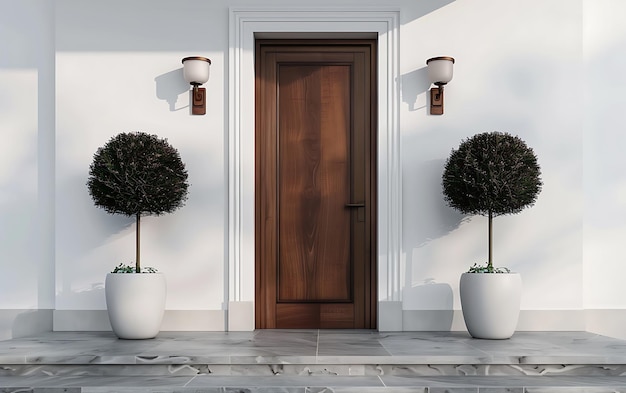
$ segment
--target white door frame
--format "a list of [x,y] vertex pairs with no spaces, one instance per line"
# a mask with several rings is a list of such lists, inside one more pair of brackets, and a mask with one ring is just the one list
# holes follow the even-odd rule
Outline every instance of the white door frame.
[[402,200],[399,112],[399,10],[386,8],[308,8],[287,6],[279,8],[230,8],[229,57],[229,103],[228,166],[229,203],[228,298],[228,330],[254,330],[255,264],[255,160],[254,156],[255,104],[254,54],[255,46],[255,35],[265,33],[301,33],[312,34],[331,33],[336,37],[352,33],[376,33],[378,37],[378,149],[377,178],[378,218],[377,222],[378,308],[378,330],[402,330],[401,289],[403,271],[401,258]]

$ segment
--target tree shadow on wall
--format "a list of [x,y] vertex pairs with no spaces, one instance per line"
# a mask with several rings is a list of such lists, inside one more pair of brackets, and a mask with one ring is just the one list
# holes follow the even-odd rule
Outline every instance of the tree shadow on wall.
[[[453,292],[451,286],[446,283],[438,283],[432,278],[427,278],[420,284],[405,287],[403,295],[403,309],[409,311],[403,321],[404,329],[408,330],[431,331],[450,331],[452,326],[454,313],[453,306]],[[417,313],[411,313],[410,310],[417,310]]]
[[[448,234],[458,228],[466,216],[457,212],[446,204],[443,195],[441,181],[445,163],[445,158],[418,162],[405,165],[405,173],[403,181],[403,192],[405,225],[403,230],[405,234],[405,244],[413,248],[419,248],[432,241]],[[418,225],[407,225],[409,222],[418,223]],[[411,176],[407,178],[406,174],[410,172]]]
[[[66,245],[62,247],[57,246],[56,254],[57,266],[57,272],[62,272],[57,285],[57,303],[62,305],[64,301],[79,304],[96,304],[88,302],[98,297],[103,302],[104,298],[102,289],[106,274],[121,262],[125,262],[134,257],[134,249],[129,249],[126,255],[120,255],[118,260],[94,260],[94,251],[124,235],[135,223],[134,217],[128,217],[118,214],[110,214],[95,206],[87,190],[87,175],[85,174],[67,180],[57,186],[57,190],[64,198],[57,198],[57,211],[72,211],[76,214],[63,216],[62,219],[57,219],[56,228],[57,245]],[[76,283],[92,280],[89,290],[76,290]],[[103,273],[96,278],[89,278],[94,270],[99,270]],[[59,264],[69,264],[73,265],[59,268]],[[89,221],[89,225],[84,224]]]
[[[421,320],[408,319],[407,322],[412,329],[451,331],[453,319],[453,291],[450,283],[440,282],[432,274],[430,266],[432,260],[426,260],[428,252],[420,252],[420,260],[414,261],[414,253],[425,247],[434,240],[444,237],[459,227],[466,217],[448,206],[443,199],[441,180],[446,160],[442,158],[438,159],[422,160],[419,154],[404,154],[403,195],[403,241],[406,252],[406,273],[403,297],[405,310],[419,310],[418,315],[422,316]],[[402,148],[411,151],[413,147],[418,152],[436,144],[436,138],[427,134],[414,134],[416,138],[408,138]]]

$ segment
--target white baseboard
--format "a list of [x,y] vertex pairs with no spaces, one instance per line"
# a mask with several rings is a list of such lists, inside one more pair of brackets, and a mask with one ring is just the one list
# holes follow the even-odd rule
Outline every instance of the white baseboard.
[[228,331],[251,331],[255,330],[255,313],[254,302],[250,301],[241,301],[237,302],[229,302],[228,317]]
[[[223,310],[166,310],[161,327],[161,331],[225,331],[225,314]],[[107,310],[55,310],[53,320],[54,320],[53,327],[54,331],[111,331]]]
[[[519,331],[585,331],[585,310],[521,310],[516,330]],[[465,322],[463,319],[463,311],[459,310],[402,310],[402,330],[407,331],[466,331]]]
[[[585,320],[585,310],[521,310],[516,331],[584,331],[586,327]],[[402,330],[407,331],[467,331],[461,310],[402,310]]]
[[403,318],[402,301],[380,301],[378,304],[378,331],[403,331]]
[[106,310],[55,310],[53,314],[53,331],[112,331],[108,316],[108,315]]
[[0,312],[0,340],[5,340],[23,337],[51,331],[53,330],[52,319],[53,311],[48,309],[37,310],[31,309],[2,309]]
[[463,318],[459,311],[451,310],[402,310],[402,331],[448,331],[465,330],[465,326],[463,322]]
[[521,331],[585,331],[585,310],[521,310],[518,325],[516,330]]
[[615,338],[626,340],[626,310],[622,309],[590,309],[586,311],[586,329],[587,331]]
[[161,330],[166,331],[224,331],[226,327],[225,322],[225,312],[222,310],[166,310],[162,325]]
[[[48,331],[111,331],[107,310],[0,310],[0,340],[22,337]],[[516,331],[586,331],[626,340],[626,310],[622,309],[600,310],[596,309],[588,310],[522,310]],[[254,331],[254,302],[230,302],[227,318],[225,310],[167,310],[164,319],[161,331]],[[466,331],[461,310],[402,310],[402,302],[379,302],[378,331]]]

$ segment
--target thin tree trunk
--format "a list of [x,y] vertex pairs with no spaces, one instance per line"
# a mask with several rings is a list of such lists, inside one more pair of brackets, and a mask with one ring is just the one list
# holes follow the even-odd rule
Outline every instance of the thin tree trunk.
[[493,220],[492,213],[493,212],[489,211],[488,218],[488,250],[489,254],[488,255],[488,272],[492,273],[493,271],[493,257],[492,259],[493,251],[493,226],[492,222]]
[[139,212],[136,216],[136,273],[141,273],[140,262],[140,221],[141,215]]

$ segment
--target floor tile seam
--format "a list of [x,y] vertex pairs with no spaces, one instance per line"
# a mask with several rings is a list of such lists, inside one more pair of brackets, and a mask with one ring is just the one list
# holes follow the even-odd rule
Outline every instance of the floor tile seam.
[[[491,357],[501,356],[497,354],[504,352],[502,349],[490,351],[489,349],[482,348],[478,345],[472,344],[472,341],[467,341],[469,342],[462,343],[470,348],[470,349],[479,351]],[[508,355],[516,358],[535,357],[538,355],[525,355],[519,354],[521,355]],[[558,345],[558,351],[553,351],[559,353],[567,353],[568,349]],[[560,356],[581,356],[579,355],[553,355],[557,357]],[[512,350],[511,353],[515,353],[515,350]],[[553,349],[555,348],[550,348]]]
[[470,349],[478,351],[484,354],[486,358],[492,361],[496,358],[496,355],[478,347],[471,344],[471,340],[467,342],[463,342],[462,344]]
[[316,359],[316,364],[319,354],[320,336],[320,329],[318,329],[317,332],[316,349],[315,357]]
[[377,340],[379,344],[389,355],[390,356],[394,356],[389,348],[382,342],[380,338],[377,339]]
[[[488,352],[480,348],[471,345],[465,340],[456,340],[454,341],[445,341],[444,344],[450,344],[461,345],[467,350],[477,351],[484,356],[479,356],[488,360],[490,361],[494,359],[494,356]],[[394,355],[392,349],[379,339],[378,340],[379,345],[384,349],[392,356],[408,356],[406,355]],[[438,342],[435,340],[430,340],[426,338],[423,338],[418,341]],[[455,349],[451,352],[458,353],[458,349]],[[475,355],[458,355],[461,356],[470,356],[475,357]],[[442,355],[445,356],[457,356],[455,355]],[[396,340],[389,342],[394,342],[398,340]]]

